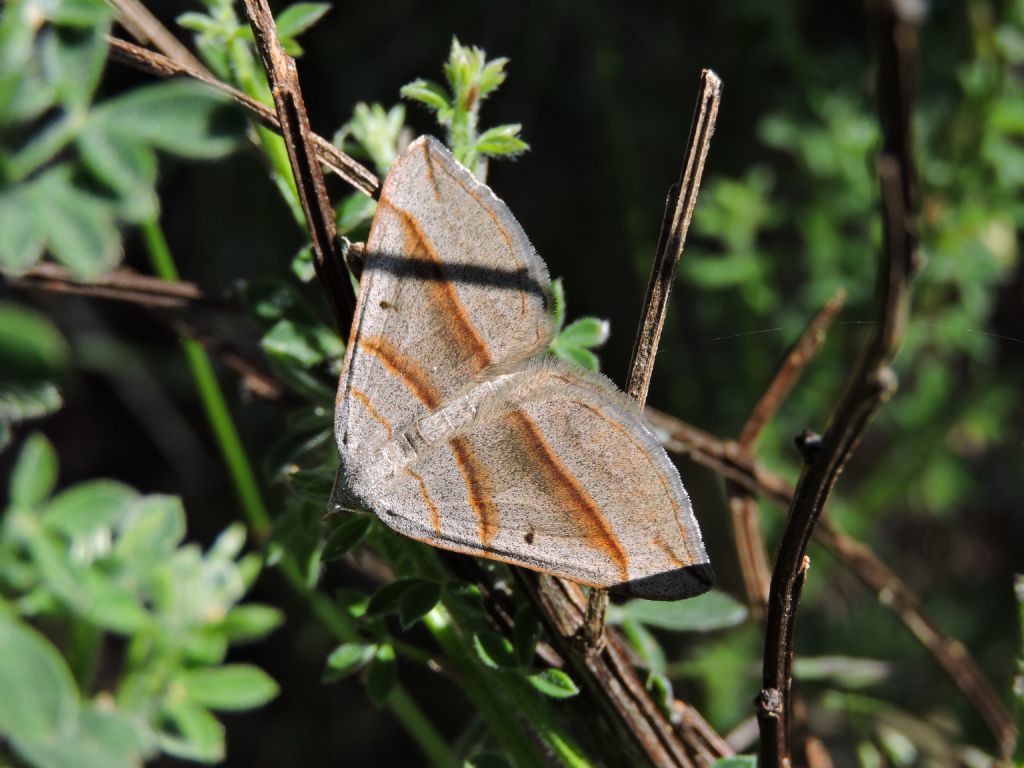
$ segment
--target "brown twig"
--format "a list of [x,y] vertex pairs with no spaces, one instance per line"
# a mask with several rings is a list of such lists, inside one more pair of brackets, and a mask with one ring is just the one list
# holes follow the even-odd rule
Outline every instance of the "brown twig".
[[213,79],[213,76],[200,60],[167,29],[139,0],[108,0],[117,12],[117,21],[140,43],[152,45],[170,59],[177,62],[202,76],[205,79]]
[[[722,81],[712,70],[704,69],[701,74],[700,90],[692,121],[687,148],[679,178],[669,191],[657,248],[626,379],[626,392],[642,409],[645,405],[661,334],[667,317],[668,303],[699,191],[705,164],[716,122],[722,91]],[[584,638],[591,646],[600,641],[608,599],[606,591],[594,589],[589,592],[586,622],[584,626]]]
[[74,280],[66,269],[52,263],[41,263],[19,276],[9,279],[11,286],[121,301],[153,309],[230,308],[230,302],[215,300],[204,295],[199,287],[193,283],[167,280],[140,274],[125,268],[119,268],[93,281],[83,282]]
[[[826,331],[841,309],[846,294],[840,288],[816,314],[800,336],[790,347],[761,397],[751,411],[737,439],[737,450],[749,453],[766,424],[770,421],[824,341]],[[726,482],[726,489],[740,569],[749,608],[758,621],[763,621],[770,585],[771,572],[760,524],[757,499],[751,492],[732,482]]]
[[[108,37],[111,58],[124,64],[161,78],[185,76],[198,80],[226,95],[246,110],[263,126],[281,135],[281,125],[273,110],[231,86],[188,65],[115,37]],[[380,181],[371,171],[318,135],[310,134],[317,157],[326,167],[349,184],[356,190],[371,197],[379,195]]]
[[[913,73],[917,57],[917,19],[900,0],[888,0],[874,9],[880,31],[879,101],[884,133],[883,150],[878,162],[882,196],[882,215],[885,232],[878,278],[881,319],[817,448],[805,454],[805,467],[796,490],[778,552],[769,595],[761,693],[758,699],[758,716],[761,733],[760,764],[766,766],[787,766],[791,763],[788,734],[791,679],[792,643],[802,585],[807,545],[834,484],[874,416],[896,389],[896,377],[889,365],[900,344],[906,324],[916,247],[912,218],[914,214],[914,185],[909,136]],[[771,708],[763,704],[769,698],[780,706]]]
[[313,138],[298,78],[295,61],[284,50],[278,38],[275,23],[266,0],[245,0],[245,6],[255,41],[270,87],[287,152],[312,242],[315,270],[333,314],[341,338],[348,339],[355,307],[355,295],[344,265],[344,261],[336,231],[334,211],[329,201],[321,168],[316,159]]

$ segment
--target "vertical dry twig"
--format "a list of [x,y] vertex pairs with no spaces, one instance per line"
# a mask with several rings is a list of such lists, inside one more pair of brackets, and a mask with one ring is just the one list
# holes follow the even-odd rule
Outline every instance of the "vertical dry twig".
[[311,238],[316,273],[323,288],[342,339],[348,339],[355,307],[355,295],[347,274],[336,230],[334,212],[328,197],[322,171],[318,162],[304,101],[299,84],[295,62],[284,50],[278,38],[275,23],[266,0],[245,0],[246,10],[260,57],[269,82],[290,163]]
[[887,0],[872,8],[880,31],[879,102],[884,139],[878,165],[881,187],[883,221],[885,233],[878,279],[881,319],[821,439],[812,450],[804,450],[806,465],[795,492],[773,572],[767,613],[762,689],[756,701],[761,735],[760,761],[763,766],[789,765],[789,701],[792,673],[792,642],[805,569],[806,548],[832,487],[877,411],[896,389],[896,377],[889,365],[902,339],[907,320],[910,286],[915,262],[916,240],[913,218],[916,193],[911,156],[910,121],[913,82],[917,56],[917,13],[901,0]]
[[[687,148],[678,182],[669,191],[654,262],[650,276],[634,347],[627,375],[626,392],[643,409],[647,396],[661,334],[667,316],[668,302],[696,202],[721,100],[722,82],[712,70],[704,69],[701,74],[700,95],[695,109]],[[594,589],[589,593],[586,622],[584,626],[585,640],[592,645],[598,642],[603,629],[607,598],[606,591]]]

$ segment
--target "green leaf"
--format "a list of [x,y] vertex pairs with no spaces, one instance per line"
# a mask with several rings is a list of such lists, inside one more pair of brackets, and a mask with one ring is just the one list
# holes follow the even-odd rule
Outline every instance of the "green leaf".
[[[42,255],[45,244],[45,234],[37,230],[32,212],[33,198],[20,186],[0,193],[0,232],[5,233],[0,239],[0,270],[17,276],[23,273],[38,262]],[[1,344],[7,340],[6,336],[0,339]]]
[[62,399],[58,390],[53,384],[41,383],[34,385],[17,385],[0,383],[0,451],[12,440],[11,425],[53,413],[61,407]]
[[603,345],[608,340],[610,325],[608,321],[592,317],[583,317],[576,320],[564,328],[557,336],[558,343],[585,348],[591,348]]
[[802,681],[825,681],[845,688],[856,689],[878,684],[892,676],[892,665],[878,660],[838,656],[828,656],[816,657],[800,656],[794,662],[794,677]]
[[42,58],[46,81],[53,89],[61,103],[71,112],[84,111],[91,101],[104,66],[107,52],[106,36],[109,30],[111,17],[107,14],[94,19],[90,26],[55,26],[43,37]]
[[474,634],[473,644],[479,658],[485,666],[494,669],[512,669],[518,667],[518,661],[512,643],[505,637],[495,632],[489,631],[482,631]]
[[385,704],[397,685],[398,679],[397,665],[394,650],[390,645],[382,645],[378,649],[369,667],[366,680],[367,690],[372,702],[379,707]]
[[279,693],[279,687],[275,681],[261,669],[252,665],[240,664],[231,664],[220,667],[207,669],[199,669],[187,672],[181,678],[187,697],[193,702],[207,708],[222,711],[231,711],[251,709],[262,705],[274,698]]
[[14,739],[18,751],[30,764],[47,768],[134,768],[142,764],[145,758],[152,754],[154,745],[140,719],[117,710],[101,709],[92,705],[82,709],[76,729],[61,732],[56,739],[34,740]]
[[402,594],[408,589],[417,584],[422,583],[422,580],[414,578],[397,579],[379,588],[372,596],[368,605],[366,613],[373,616],[380,616],[397,612]]
[[165,727],[158,732],[157,737],[161,750],[173,756],[205,763],[216,763],[223,760],[225,751],[224,738],[224,728],[207,709],[188,701],[178,701],[164,706],[161,712]]
[[320,362],[327,358],[340,358],[344,353],[344,347],[339,338],[323,326],[309,326],[300,324],[288,319],[280,319],[261,340],[261,345],[267,353],[285,363],[308,367]]
[[24,384],[37,384],[61,375],[66,368],[69,356],[67,343],[55,325],[47,318],[34,310],[14,303],[0,302],[0,386],[9,382]]
[[756,756],[750,755],[735,756],[720,758],[711,764],[711,768],[756,768],[757,764],[757,760]]
[[330,8],[330,4],[324,3],[318,3],[300,2],[287,7],[275,20],[279,38],[293,38],[312,27]]
[[144,143],[122,137],[114,138],[100,127],[90,125],[78,136],[77,143],[83,163],[99,181],[105,185],[118,197],[121,216],[132,221],[140,221],[154,215],[158,208],[157,198],[154,187],[157,174],[157,163],[155,153]]
[[134,634],[152,625],[152,618],[143,606],[138,596],[126,586],[118,583],[95,569],[88,569],[80,577],[85,598],[72,603],[71,607],[97,626],[127,635]]
[[71,538],[93,535],[98,529],[113,527],[127,515],[139,498],[138,492],[125,485],[112,480],[96,480],[77,485],[61,493],[51,500],[43,513],[43,521],[51,529]]
[[476,149],[482,155],[516,157],[529,149],[529,145],[518,136],[522,126],[518,124],[509,124],[495,127],[485,131],[477,138]]
[[329,536],[324,546],[321,558],[324,562],[330,562],[339,559],[359,543],[370,529],[373,519],[368,515],[356,514],[342,521]]
[[230,645],[258,640],[270,633],[284,622],[284,614],[278,609],[270,606],[251,603],[232,607],[223,620],[217,624],[217,630],[223,633]]
[[436,582],[428,581],[423,581],[403,591],[399,600],[399,617],[402,628],[407,629],[412,626],[421,619],[435,607],[440,599],[441,593],[441,585]]
[[559,357],[567,361],[575,364],[588,370],[595,371],[599,371],[599,360],[595,354],[589,350],[577,347],[559,344],[557,339],[551,344],[551,351]]
[[55,484],[57,475],[57,460],[55,451],[45,436],[40,433],[35,433],[29,437],[21,451],[12,473],[10,484],[10,501],[13,506],[29,509],[37,506],[47,499]]
[[464,763],[463,768],[515,768],[503,754],[496,752],[480,752],[475,754],[468,760]]
[[131,508],[130,512],[121,523],[117,542],[114,549],[115,555],[123,561],[144,563],[156,561],[170,554],[184,538],[186,529],[185,513],[179,498],[171,496],[151,495],[143,498]]
[[609,606],[609,621],[619,623],[628,618],[646,626],[675,631],[706,632],[731,627],[743,622],[747,616],[747,608],[720,590],[713,590],[698,597],[672,603],[642,600],[632,600],[620,606]]
[[417,79],[403,86],[400,90],[400,95],[404,98],[423,103],[437,113],[439,120],[443,123],[450,118],[452,108],[448,96],[443,87],[434,82],[422,79]]
[[671,681],[664,675],[651,670],[648,674],[645,685],[646,689],[650,692],[653,699],[666,718],[671,718],[673,714],[673,706],[674,698]]
[[103,127],[112,139],[129,139],[165,151],[188,157],[206,159],[222,157],[234,150],[243,134],[244,122],[236,112],[230,108],[225,97],[200,84],[187,81],[176,81],[136,88],[95,108],[91,120]]
[[573,697],[579,693],[579,689],[569,676],[560,670],[552,668],[530,675],[528,679],[532,686],[543,694],[552,698],[561,699]]
[[551,285],[553,305],[553,325],[556,335],[560,333],[563,327],[565,320],[565,297],[563,280],[559,277],[552,281]]
[[667,664],[664,652],[655,637],[641,624],[628,617],[621,622],[623,631],[631,645],[645,665],[653,671],[664,674]]
[[85,280],[97,277],[112,268],[121,257],[121,239],[113,217],[113,208],[108,202],[76,187],[71,180],[69,167],[62,165],[50,169],[32,185],[32,211],[37,231],[46,233],[47,244],[52,255],[69,269],[74,277]]
[[325,674],[325,681],[331,682],[353,674],[363,668],[375,657],[378,647],[372,644],[356,643],[343,643],[335,648],[327,658],[327,670]]
[[26,740],[55,739],[61,731],[73,729],[78,717],[79,705],[77,692],[73,678],[62,657],[44,636],[0,608],[0,692],[0,733]]
[[514,624],[514,647],[517,660],[521,666],[526,667],[532,663],[538,641],[541,635],[541,625],[533,608],[528,605],[522,605],[516,612]]
[[374,217],[377,207],[377,202],[372,198],[357,193],[347,196],[338,208],[336,218],[336,224],[339,235],[348,235],[357,229],[367,224]]

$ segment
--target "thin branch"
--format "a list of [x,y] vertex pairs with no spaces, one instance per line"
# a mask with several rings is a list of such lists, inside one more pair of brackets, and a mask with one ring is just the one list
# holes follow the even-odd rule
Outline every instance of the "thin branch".
[[[1000,745],[1012,744],[1016,738],[1016,726],[1000,697],[960,642],[944,634],[927,614],[911,588],[904,582],[864,544],[837,529],[827,517],[821,517],[814,531],[815,539],[865,586],[885,608],[892,612],[933,658],[978,713]],[[724,441],[664,413],[648,407],[645,412],[647,420],[656,430],[665,448],[712,470],[754,494],[768,499],[781,508],[790,508],[794,495],[794,487],[787,480],[767,470],[748,455],[738,450],[733,442]]]
[[878,410],[896,389],[896,376],[889,366],[903,337],[909,306],[910,285],[915,263],[916,240],[913,224],[915,187],[909,137],[913,73],[916,68],[918,13],[899,0],[891,0],[869,9],[876,18],[880,32],[879,101],[884,133],[883,149],[878,164],[882,195],[882,215],[885,234],[879,268],[880,323],[832,416],[818,449],[805,455],[806,464],[796,490],[778,552],[769,597],[760,702],[768,698],[778,699],[780,709],[758,708],[758,718],[761,731],[760,764],[767,766],[790,765],[788,732],[792,645],[802,584],[807,545],[834,484]]
[[[823,344],[826,331],[841,309],[846,294],[840,288],[816,314],[800,336],[790,347],[769,384],[747,418],[737,441],[738,450],[751,452],[760,433],[782,404],[806,367]],[[770,587],[771,572],[760,524],[757,499],[751,492],[732,482],[727,482],[726,489],[739,564],[749,608],[758,621],[763,621]]]
[[170,59],[179,63],[207,79],[213,79],[213,75],[196,56],[184,45],[138,0],[107,0],[117,10],[117,20],[138,42],[145,44],[151,44]]
[[800,336],[788,350],[770,383],[748,417],[737,440],[742,449],[751,450],[763,429],[782,404],[810,361],[814,358],[824,341],[826,332],[840,311],[845,300],[845,292],[840,287],[816,314]]
[[9,279],[11,285],[15,287],[121,301],[153,309],[170,309],[187,310],[197,308],[227,309],[232,306],[229,302],[221,301],[205,296],[196,284],[182,281],[170,281],[155,277],[143,275],[126,268],[119,268],[97,279],[87,282],[76,281],[65,268],[55,264],[43,262],[30,269],[20,276]]
[[701,91],[693,119],[687,151],[679,180],[670,190],[667,202],[657,249],[628,373],[625,390],[642,408],[645,404],[662,329],[666,318],[669,298],[679,261],[681,257],[697,197],[721,98],[722,82],[714,72],[705,68],[701,75]]
[[[273,110],[244,93],[217,79],[187,65],[115,37],[108,37],[111,58],[124,64],[161,78],[185,76],[198,80],[228,96],[247,111],[263,126],[281,135],[281,125]],[[371,171],[318,135],[310,134],[317,157],[326,167],[358,191],[371,197],[379,195],[380,181]]]
[[347,272],[336,231],[334,211],[329,200],[322,171],[316,157],[312,135],[294,61],[284,50],[278,38],[275,23],[266,0],[245,0],[246,10],[259,54],[270,86],[289,159],[311,238],[316,274],[323,287],[341,338],[348,339],[355,307],[355,294]]

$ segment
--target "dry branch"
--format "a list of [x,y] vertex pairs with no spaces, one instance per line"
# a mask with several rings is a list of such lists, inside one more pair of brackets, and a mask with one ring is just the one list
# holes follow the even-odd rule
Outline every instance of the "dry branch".
[[[198,80],[226,95],[246,110],[262,125],[273,132],[281,134],[281,125],[273,110],[231,86],[188,65],[115,37],[108,37],[111,58],[122,63],[154,76],[164,78],[183,76]],[[318,135],[310,134],[319,161],[358,191],[371,197],[379,195],[380,181],[371,171]]]

